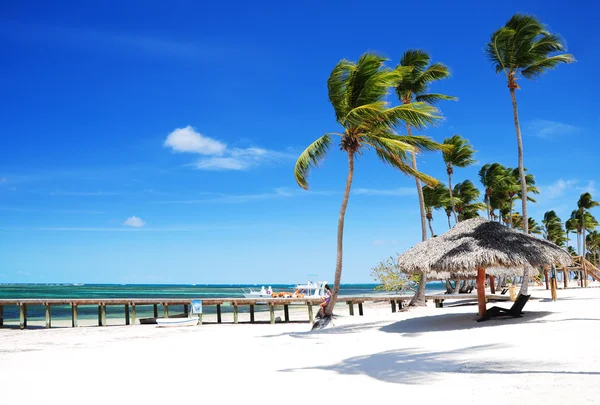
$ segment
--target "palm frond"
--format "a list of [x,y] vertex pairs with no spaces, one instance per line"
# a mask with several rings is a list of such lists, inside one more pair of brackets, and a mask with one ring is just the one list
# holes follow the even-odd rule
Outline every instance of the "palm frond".
[[429,125],[433,125],[442,117],[439,113],[438,109],[425,103],[417,102],[399,105],[388,109],[382,113],[382,120],[385,122],[393,122],[396,127],[402,122],[410,125],[416,128],[423,128]]
[[315,141],[304,150],[297,160],[294,171],[295,178],[299,186],[305,189],[308,189],[308,174],[311,167],[317,167],[322,160],[332,144],[329,134],[326,134]]
[[444,162],[453,166],[464,168],[465,167],[475,163],[473,156],[475,151],[466,139],[465,139],[459,135],[455,135],[451,137],[444,139],[444,144],[452,147],[449,151],[443,153]]
[[524,77],[529,79],[533,78],[538,77],[547,71],[553,69],[558,65],[562,63],[571,63],[575,62],[573,55],[569,54],[562,54],[560,55],[555,55],[538,61],[530,65],[526,68],[521,71],[521,73]]
[[433,105],[440,101],[445,100],[457,101],[458,99],[457,97],[436,93],[430,93],[428,94],[421,94],[416,96],[415,99],[418,102],[422,102]]
[[426,184],[430,186],[436,186],[440,182],[432,177],[421,172],[412,169],[411,165],[407,163],[396,155],[388,152],[384,150],[375,148],[375,152],[381,161],[399,170],[403,173],[407,175],[415,177],[422,181]]
[[348,113],[349,107],[349,103],[346,96],[348,84],[348,77],[356,68],[355,64],[347,60],[343,59],[336,64],[329,77],[327,82],[329,99],[335,111],[337,122]]
[[416,80],[426,86],[430,83],[444,79],[449,78],[451,75],[449,68],[445,65],[441,63],[437,62],[432,64],[425,70],[421,72],[417,75]]

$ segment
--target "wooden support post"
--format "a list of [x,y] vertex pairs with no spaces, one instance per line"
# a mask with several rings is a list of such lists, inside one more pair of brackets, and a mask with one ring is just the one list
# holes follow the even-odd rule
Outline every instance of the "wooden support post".
[[100,303],[99,306],[99,326],[107,326],[106,307],[104,303]]
[[46,303],[45,306],[46,323],[45,327],[48,328],[52,327],[51,326],[51,315],[50,304]]
[[201,325],[202,325],[203,319],[202,320],[203,314],[201,313],[199,314],[198,315],[198,324]]
[[158,318],[158,304],[153,304],[153,312],[154,318]]
[[234,324],[237,324],[238,322],[238,307],[237,305],[233,305],[233,320]]
[[313,312],[312,303],[308,302],[310,303],[307,303],[309,319],[309,322],[312,324],[314,321]]
[[289,322],[290,318],[289,317],[289,306],[288,304],[284,304],[284,319],[286,323]]
[[544,271],[545,287],[547,291],[549,288],[549,280],[548,269],[545,268]]
[[21,304],[23,303],[19,304],[20,310],[20,329],[25,329],[27,325],[27,308],[26,304]]
[[185,316],[189,316],[189,308],[188,304],[184,304],[183,306],[184,314]]
[[125,323],[126,325],[130,325],[130,319],[129,308],[129,304],[125,304],[124,306],[125,316]]
[[165,318],[169,318],[169,314],[168,305],[167,303],[163,303],[164,317]]
[[349,307],[349,314],[350,316],[354,316],[354,307],[352,302],[350,301],[347,302],[347,303]]
[[551,281],[551,293],[552,301],[556,301],[557,299],[557,282],[556,278],[552,278]]
[[131,303],[131,324],[134,325],[136,324],[136,307],[135,303]]
[[253,323],[255,322],[255,319],[254,306],[252,303],[250,306],[250,322]]
[[438,308],[443,308],[443,300],[437,299],[434,300],[435,304],[435,307]]
[[391,307],[392,313],[395,313],[396,311],[396,304],[395,300],[391,300],[390,303],[391,303]]
[[219,304],[217,304],[217,322],[220,323],[222,322],[221,313],[221,305]]
[[401,300],[399,300],[397,301],[398,305],[398,309],[401,310],[403,309],[403,304],[405,303]]
[[71,302],[72,316],[72,327],[78,327],[78,307],[76,304],[72,303]]
[[2,304],[0,304],[0,326],[3,326],[4,322],[4,317],[3,319],[4,313],[4,309]]
[[276,323],[275,322],[274,305],[273,304],[269,304],[270,318],[270,323],[272,324]]
[[359,315],[362,316],[363,316],[363,303],[361,302],[358,303]]
[[478,313],[480,317],[484,316],[486,312],[485,284],[485,280],[486,272],[484,267],[478,268],[477,281],[477,285],[478,307]]
[[490,290],[491,294],[495,294],[495,277],[491,275],[489,277]]
[[567,267],[563,267],[564,280],[563,278],[564,287],[565,289],[568,288],[568,272]]
[[583,275],[584,275],[583,281],[584,279],[584,287],[588,288],[588,274],[587,269],[584,265]]

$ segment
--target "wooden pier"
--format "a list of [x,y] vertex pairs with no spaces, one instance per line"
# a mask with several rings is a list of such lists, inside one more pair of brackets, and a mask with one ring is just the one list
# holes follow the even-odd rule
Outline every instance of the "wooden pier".
[[[184,306],[184,315],[188,315],[189,307],[194,298],[186,299],[84,299],[0,299],[0,327],[4,326],[4,307],[11,305],[19,306],[19,327],[24,330],[27,326],[27,308],[34,305],[45,307],[45,327],[49,329],[52,325],[51,318],[51,307],[58,305],[69,305],[71,309],[72,327],[78,327],[78,307],[85,305],[92,305],[98,307],[98,326],[107,326],[106,310],[108,306],[123,306],[125,325],[131,325],[136,323],[136,308],[144,305],[153,307],[154,318],[158,318],[158,308],[162,305],[163,317],[169,318],[169,306]],[[201,299],[203,308],[209,306],[215,306],[217,323],[222,323],[221,305],[230,305],[233,309],[233,323],[237,324],[239,320],[238,314],[240,306],[249,306],[250,322],[255,323],[255,306],[263,304],[268,305],[271,325],[275,323],[275,313],[276,307],[283,307],[284,315],[284,322],[290,322],[289,305],[306,305],[309,323],[314,322],[314,311],[319,310],[320,298],[262,298],[258,299],[236,298],[218,298],[216,299]],[[401,309],[413,297],[409,295],[382,295],[369,296],[338,296],[338,303],[344,303],[348,305],[350,315],[354,316],[354,305],[358,306],[359,315],[362,316],[364,312],[363,304],[367,302],[389,302],[393,313],[397,308]],[[426,300],[434,300],[436,307],[442,307],[445,300],[452,300],[477,299],[477,294],[435,294],[426,296]],[[494,294],[489,294],[485,297],[490,300],[509,300],[509,296]],[[200,315],[198,323],[202,323],[202,315]]]

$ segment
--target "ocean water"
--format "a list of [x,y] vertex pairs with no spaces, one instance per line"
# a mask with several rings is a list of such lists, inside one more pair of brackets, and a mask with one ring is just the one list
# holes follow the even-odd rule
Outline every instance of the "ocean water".
[[[35,298],[39,299],[66,298],[185,298],[193,299],[224,298],[243,298],[244,290],[252,289],[260,289],[260,285],[235,284],[219,285],[194,285],[126,284],[122,285],[114,284],[0,284],[0,299]],[[383,294],[387,293],[375,290],[376,284],[341,284],[340,289],[340,296],[353,296]],[[51,308],[53,320],[71,319],[71,308],[67,305],[56,305]],[[96,319],[98,315],[97,306],[78,306],[78,318],[83,319]],[[45,319],[45,307],[32,305],[27,308],[28,319],[35,321]],[[19,311],[17,306],[4,306],[4,321],[19,319]],[[124,318],[124,306],[107,306],[107,318]],[[137,318],[153,317],[153,309],[151,305],[136,306]],[[291,291],[296,284],[272,284],[272,288],[276,291],[283,290]],[[443,290],[441,283],[427,283],[427,291],[436,291]],[[169,314],[174,315],[183,312],[183,306],[169,306]],[[206,313],[216,313],[216,307],[208,306],[202,310]],[[233,308],[223,305],[222,312],[231,312]],[[254,309],[259,311],[268,309],[262,306],[258,306]],[[248,311],[248,307],[240,307],[240,312]],[[162,316],[162,308],[159,308],[159,316]]]

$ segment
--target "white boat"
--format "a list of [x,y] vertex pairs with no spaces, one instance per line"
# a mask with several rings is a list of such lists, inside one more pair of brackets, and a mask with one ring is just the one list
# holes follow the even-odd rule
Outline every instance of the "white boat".
[[263,285],[260,290],[255,290],[251,289],[248,291],[244,291],[244,298],[277,298],[275,297],[280,296],[295,298],[316,298],[325,296],[325,289],[326,281],[320,281],[314,282],[310,281],[305,284],[298,284],[293,288],[294,292],[274,292],[270,286],[266,289]]
[[196,326],[198,323],[198,317],[192,317],[190,318],[156,318],[156,324],[160,327],[171,327],[192,326]]

